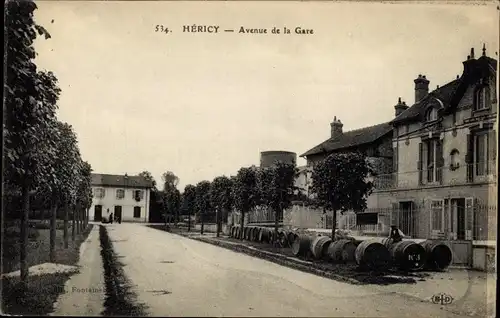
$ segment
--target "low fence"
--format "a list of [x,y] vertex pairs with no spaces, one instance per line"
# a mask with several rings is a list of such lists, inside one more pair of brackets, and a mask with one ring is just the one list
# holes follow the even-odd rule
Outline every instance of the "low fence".
[[[396,225],[407,237],[423,239],[427,238],[457,240],[496,240],[496,217],[497,207],[493,205],[476,204],[472,201],[462,200],[453,201],[443,200],[434,201],[427,206],[407,203],[395,204],[390,208],[377,208],[367,209],[361,213],[348,212],[344,213],[337,212],[337,224],[336,228],[351,231],[356,235],[379,236],[387,236],[391,225]],[[321,209],[303,205],[295,205],[285,210],[279,220],[285,227],[296,228],[332,229],[332,212],[325,212]],[[259,207],[245,215],[245,224],[253,224],[274,223],[275,212],[269,209]],[[228,215],[228,224],[240,224],[241,214],[236,211]],[[360,224],[359,220],[368,215],[372,216],[370,224]]]

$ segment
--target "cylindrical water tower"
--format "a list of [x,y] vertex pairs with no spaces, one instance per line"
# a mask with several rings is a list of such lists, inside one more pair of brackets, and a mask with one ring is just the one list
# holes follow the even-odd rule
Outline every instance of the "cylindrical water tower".
[[262,151],[260,157],[260,166],[261,168],[265,168],[273,166],[277,161],[287,163],[291,163],[295,165],[296,165],[297,159],[297,155],[295,152],[283,151]]

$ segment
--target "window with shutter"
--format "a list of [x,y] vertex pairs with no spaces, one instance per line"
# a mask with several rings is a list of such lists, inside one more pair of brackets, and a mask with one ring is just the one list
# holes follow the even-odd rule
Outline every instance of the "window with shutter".
[[423,161],[422,163],[423,157],[423,143],[419,143],[419,151],[417,165],[418,172],[419,176],[418,175],[419,181],[418,180],[420,186],[421,185],[423,180],[423,170],[422,172],[423,166]]
[[444,164],[443,151],[443,143],[440,139],[436,140],[436,181],[440,183],[442,183],[443,168]]
[[488,132],[488,174],[496,175],[496,153],[497,149],[496,138],[496,131],[492,130]]
[[392,203],[391,218],[391,225],[396,225],[396,227],[399,223],[399,203]]
[[444,217],[444,200],[432,200],[430,210],[430,233],[432,239],[437,239],[441,237],[444,233],[444,224],[445,226]]
[[474,173],[473,164],[473,136],[469,134],[466,139],[467,145],[467,152],[465,158],[467,169],[466,168],[467,179],[468,183],[473,181],[473,171]]
[[468,240],[473,240],[473,236],[474,218],[474,198],[465,198],[465,239]]
[[475,172],[476,176],[482,176],[487,173],[486,169],[487,165],[486,166],[487,160],[487,133],[476,134],[474,140],[474,163],[476,167]]

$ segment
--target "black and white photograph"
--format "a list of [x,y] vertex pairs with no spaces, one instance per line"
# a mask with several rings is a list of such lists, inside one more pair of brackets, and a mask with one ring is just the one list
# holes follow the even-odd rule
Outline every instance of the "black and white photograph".
[[498,98],[498,66],[500,27],[499,1],[207,1],[5,0],[4,5],[4,66],[1,267],[1,314],[12,316],[258,317],[496,317]]

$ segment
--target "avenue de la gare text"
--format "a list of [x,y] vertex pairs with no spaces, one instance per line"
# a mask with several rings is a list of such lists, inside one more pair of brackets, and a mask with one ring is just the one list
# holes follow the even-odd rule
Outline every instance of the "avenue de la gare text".
[[314,30],[301,27],[300,26],[292,28],[283,27],[283,28],[274,27],[270,28],[249,28],[242,26],[236,29],[222,29],[217,25],[198,25],[195,24],[191,25],[183,25],[183,33],[210,33],[233,32],[247,34],[310,34],[314,34]]

